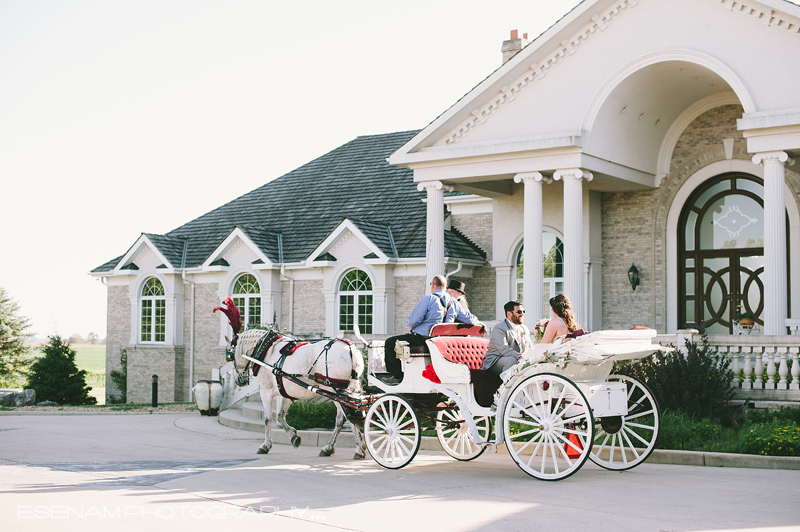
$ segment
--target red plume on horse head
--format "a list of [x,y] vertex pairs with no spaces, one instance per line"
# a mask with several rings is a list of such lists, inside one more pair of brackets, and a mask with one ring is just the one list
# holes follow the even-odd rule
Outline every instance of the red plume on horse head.
[[242,322],[240,312],[230,297],[228,297],[223,300],[223,306],[219,306],[214,308],[213,312],[220,310],[227,315],[230,324],[233,330],[234,335],[238,335],[242,328]]

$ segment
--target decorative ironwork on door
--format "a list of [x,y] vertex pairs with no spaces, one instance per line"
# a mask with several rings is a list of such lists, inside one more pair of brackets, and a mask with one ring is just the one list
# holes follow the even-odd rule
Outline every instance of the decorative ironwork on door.
[[763,235],[763,180],[750,175],[737,173],[720,175],[706,182],[693,193],[687,201],[681,215],[679,227],[679,326],[701,328],[710,334],[728,334],[732,332],[732,322],[740,312],[751,312],[757,323],[764,325],[761,316],[764,304],[763,272],[764,266]]

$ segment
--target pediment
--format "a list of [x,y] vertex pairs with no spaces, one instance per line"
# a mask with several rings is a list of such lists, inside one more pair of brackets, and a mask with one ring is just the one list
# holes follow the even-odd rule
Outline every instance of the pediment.
[[[202,265],[202,269],[208,271],[225,270],[233,264],[250,264],[259,269],[270,269],[276,261],[271,260],[267,251],[261,247],[273,247],[262,242],[260,246],[247,234],[247,230],[236,226],[231,232],[207,258]],[[254,229],[249,231],[253,233]]]
[[[373,254],[379,261],[388,261],[390,258],[354,221],[345,218],[311,254],[305,262],[309,265],[319,265],[320,260],[331,266],[340,257],[344,257],[349,253],[358,253],[362,256]],[[367,232],[371,232],[372,227],[368,227]],[[334,262],[329,258],[335,258]],[[313,264],[316,260],[318,264]]]
[[175,266],[159,248],[147,234],[142,234],[137,240],[121,258],[113,270],[112,274],[123,275],[127,275],[136,274],[139,270],[149,271],[157,268],[169,270],[174,270]]
[[[753,50],[752,42],[762,42],[780,54],[787,54],[800,43],[800,7],[783,0],[744,1],[722,0],[600,0],[583,2],[488,77],[390,157],[390,163],[416,169],[440,164],[444,160],[459,159],[479,162],[491,156],[506,157],[511,153],[553,153],[574,150],[654,175],[656,155],[670,125],[693,103],[718,93],[735,92],[746,112],[753,112],[755,83],[763,82],[763,70],[753,68],[753,57],[746,58],[736,47]],[[640,157],[617,161],[599,137],[624,127],[629,139],[648,143],[639,150]],[[456,177],[469,177],[466,169]],[[634,73],[651,68],[637,78]],[[679,103],[672,100],[675,95],[681,95]],[[749,35],[745,40],[731,35]],[[440,180],[449,176],[440,171]],[[591,153],[598,145],[600,153]]]

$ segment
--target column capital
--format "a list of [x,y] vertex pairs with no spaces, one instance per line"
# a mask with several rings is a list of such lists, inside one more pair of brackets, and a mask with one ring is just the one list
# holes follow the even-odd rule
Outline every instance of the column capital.
[[514,175],[514,183],[539,182],[543,182],[548,184],[552,183],[552,179],[544,175],[539,172],[526,172]]
[[593,173],[583,170],[579,168],[572,168],[570,169],[565,169],[555,170],[553,178],[556,180],[562,180],[566,181],[567,179],[578,180],[583,179],[590,182],[593,178]]
[[752,159],[753,163],[762,165],[769,162],[776,163],[788,163],[790,165],[794,165],[794,161],[786,152],[780,151],[775,151],[771,152],[761,152],[754,155]]
[[444,184],[440,181],[425,181],[417,183],[417,187],[418,191],[440,190],[453,191],[453,186]]

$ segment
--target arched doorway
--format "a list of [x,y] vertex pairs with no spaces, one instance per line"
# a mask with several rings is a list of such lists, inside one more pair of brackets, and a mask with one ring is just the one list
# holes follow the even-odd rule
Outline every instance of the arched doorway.
[[732,332],[732,320],[741,312],[751,312],[758,324],[763,324],[761,317],[764,305],[763,272],[764,268],[763,181],[759,178],[745,173],[726,173],[708,180],[692,193],[684,205],[678,225],[678,328],[703,328],[709,334],[728,334]]

